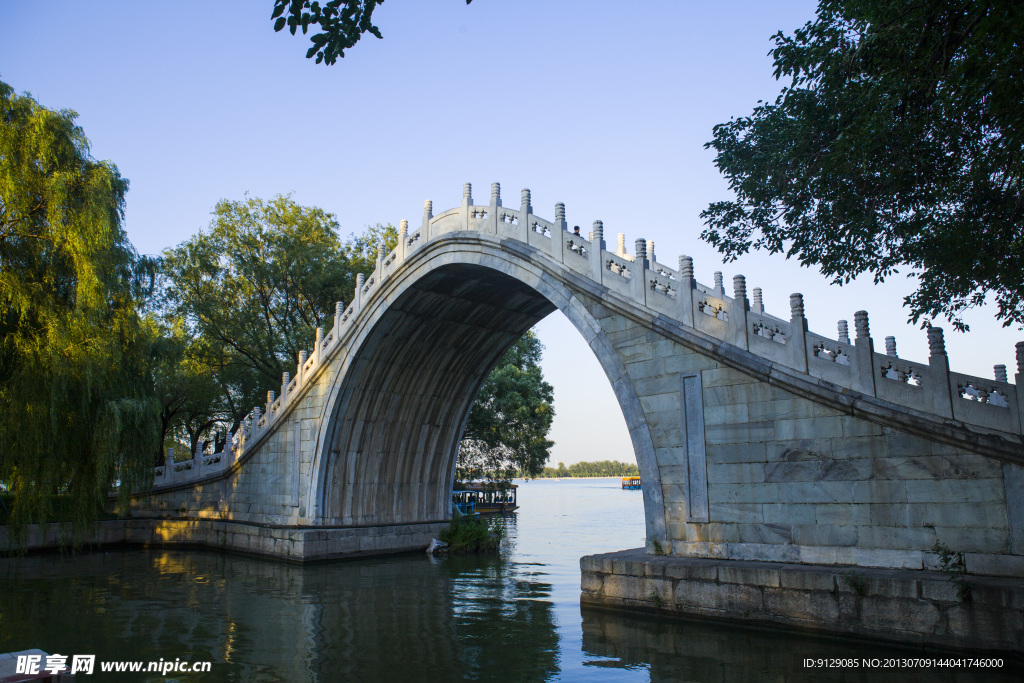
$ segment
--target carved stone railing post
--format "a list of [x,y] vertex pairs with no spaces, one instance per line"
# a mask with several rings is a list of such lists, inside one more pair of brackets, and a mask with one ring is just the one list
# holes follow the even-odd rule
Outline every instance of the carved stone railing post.
[[336,337],[336,339],[340,337],[340,331],[345,305],[343,301],[336,301],[335,315],[333,323],[333,327]]
[[734,301],[729,311],[730,341],[735,345],[745,350],[749,348],[748,331],[748,317],[749,303],[746,296],[746,284],[744,275],[737,275],[733,277],[734,293]]
[[750,307],[753,312],[760,314],[764,314],[764,309],[762,297],[762,290],[759,286],[752,289],[752,301]]
[[304,366],[307,359],[307,353],[304,349],[299,351],[298,362],[296,376],[298,380],[297,387],[304,382]]
[[364,274],[358,273],[356,279],[356,284],[353,301],[354,306],[357,313],[361,308],[362,294],[362,290],[365,280]]
[[838,320],[838,341],[845,344],[849,344],[851,343],[848,332],[848,324],[847,320]]
[[1007,383],[1008,381],[1007,369],[1005,365],[1001,364],[993,365],[994,377],[997,382]]
[[424,203],[424,211],[420,233],[419,246],[422,246],[426,241],[430,239],[430,221],[433,217],[432,210],[432,200],[427,199]]
[[275,400],[275,393],[272,389],[267,392],[267,398],[266,402],[265,413],[269,421],[272,415],[272,406]]
[[653,269],[653,265],[656,261],[654,247],[654,240],[647,240],[647,258],[651,268]]
[[498,215],[498,210],[502,205],[500,190],[500,183],[496,182],[491,184],[491,196],[488,215],[488,232],[492,234],[497,234],[499,222]]
[[462,202],[460,212],[460,225],[463,230],[469,230],[469,206],[473,205],[472,194],[472,184],[467,182],[468,183],[464,183]]
[[625,244],[625,233],[618,233],[617,238],[616,255],[623,259],[627,258],[627,252]]
[[201,440],[197,442],[193,455],[192,462],[192,468],[191,472],[192,478],[198,478],[202,476],[203,464],[203,445]]
[[724,290],[724,284],[723,273],[720,271],[716,271],[714,274],[714,287],[715,295],[720,298],[724,299],[725,295]]
[[287,372],[282,372],[282,381],[281,390],[280,394],[282,398],[282,405],[288,400],[288,386],[290,382],[290,374]]
[[566,240],[567,224],[565,218],[565,204],[560,202],[555,204],[555,218],[554,223],[555,227],[551,236],[552,242],[552,255],[555,260],[561,264],[564,260],[564,252]]
[[599,284],[603,284],[603,256],[602,252],[605,248],[605,242],[603,236],[603,222],[600,220],[595,220],[593,224],[591,249],[589,254],[591,265],[591,273],[592,279]]
[[894,336],[886,336],[885,341],[886,355],[893,358],[898,357],[896,349],[896,340]]
[[222,453],[222,464],[224,468],[228,467],[235,461],[235,452],[234,433],[228,430],[225,439],[225,441]]
[[398,243],[396,247],[396,266],[401,263],[404,262],[406,254],[406,244],[408,237],[408,220],[400,220]]
[[799,372],[808,372],[807,344],[806,340],[807,324],[804,314],[804,308],[802,294],[796,293],[790,295],[791,313],[790,333],[786,343],[790,348],[792,367]]
[[945,348],[942,328],[934,327],[929,327],[927,331],[929,350],[929,372],[930,380],[927,388],[931,396],[933,412],[946,417],[953,417],[952,396],[952,388],[950,383],[948,359]]
[[693,295],[696,284],[694,277],[693,261],[691,257],[686,255],[680,255],[678,262],[678,266],[680,277],[679,290],[680,320],[685,326],[694,327],[694,308]]
[[646,305],[646,296],[648,283],[646,275],[649,263],[647,257],[647,244],[645,239],[641,238],[635,240],[635,258],[630,266],[632,294],[635,300],[642,305]]
[[521,199],[520,220],[518,228],[518,239],[527,244],[529,243],[529,235],[531,231],[530,223],[532,219],[531,193],[528,188],[524,188],[521,192]]
[[173,480],[175,474],[174,469],[174,448],[168,448],[165,450],[164,471],[164,482],[169,482]]
[[855,334],[855,352],[851,364],[852,382],[853,388],[868,395],[874,396],[876,392],[873,353],[873,342],[870,336],[868,313],[864,311],[857,311],[854,316]]
[[1020,425],[1024,427],[1024,341],[1015,344],[1017,370],[1015,376],[1015,384],[1018,408],[1020,413]]
[[324,332],[323,328],[317,327],[315,331],[315,341],[313,354],[316,359],[315,363],[319,365],[322,355]]

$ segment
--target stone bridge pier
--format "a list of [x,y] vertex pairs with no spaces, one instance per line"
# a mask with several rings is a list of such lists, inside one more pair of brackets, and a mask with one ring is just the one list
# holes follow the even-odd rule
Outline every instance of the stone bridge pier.
[[526,189],[518,209],[505,208],[496,182],[488,204],[475,204],[467,183],[461,205],[435,216],[428,200],[418,231],[403,222],[394,251],[380,251],[374,272],[360,277],[351,302],[338,302],[332,327],[318,332],[316,344],[220,453],[200,453],[157,469],[154,488],[134,497],[134,519],[125,541],[204,544],[300,561],[422,549],[448,520],[456,452],[471,405],[486,375],[511,343],[556,308],[566,315],[598,358],[622,409],[641,472],[646,522],[646,548],[582,559],[584,602],[609,607],[670,611],[719,618],[742,618],[923,642],[1009,649],[1024,648],[1024,443],[1021,438],[1024,343],[1018,345],[1015,384],[1001,365],[990,380],[951,371],[939,328],[928,330],[930,357],[924,362],[900,358],[892,338],[876,353],[866,311],[855,312],[853,340],[846,320],[828,337],[811,331],[798,293],[783,316],[765,312],[758,287],[748,299],[746,279],[737,274],[727,295],[720,272],[711,286],[696,282],[690,257],[680,256],[672,266],[656,261],[653,243],[638,238],[628,254],[623,235],[609,251],[600,220],[586,238],[568,233],[564,206],[557,204],[553,221],[535,215]]

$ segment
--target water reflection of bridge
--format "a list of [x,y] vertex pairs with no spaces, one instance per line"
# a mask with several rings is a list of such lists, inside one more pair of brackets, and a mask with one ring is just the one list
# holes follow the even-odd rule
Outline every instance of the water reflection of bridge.
[[177,656],[190,661],[210,660],[214,665],[208,680],[461,680],[502,675],[504,680],[546,680],[557,671],[558,638],[543,584],[520,582],[511,568],[497,560],[451,558],[441,565],[432,565],[424,558],[301,565],[214,553],[169,552],[85,554],[68,563],[48,555],[0,561],[0,602],[6,619],[0,630],[0,650],[18,649],[19,643],[47,643],[53,652],[98,653],[103,660],[157,660]]

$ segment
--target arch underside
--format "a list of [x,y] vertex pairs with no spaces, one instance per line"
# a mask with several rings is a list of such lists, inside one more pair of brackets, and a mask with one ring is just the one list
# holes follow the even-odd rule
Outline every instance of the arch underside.
[[450,492],[458,446],[470,408],[488,373],[511,344],[554,309],[554,304],[526,284],[495,270],[474,265],[452,264],[435,269],[409,286],[387,309],[361,345],[344,377],[327,436],[328,454],[320,512],[321,523],[342,525],[387,524],[446,520],[450,515]]

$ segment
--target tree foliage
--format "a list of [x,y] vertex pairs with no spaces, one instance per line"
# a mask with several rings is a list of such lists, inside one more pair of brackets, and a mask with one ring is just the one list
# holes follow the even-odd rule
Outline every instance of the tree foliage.
[[773,104],[759,104],[751,115],[716,126],[709,146],[717,152],[716,162],[737,198],[712,204],[701,214],[707,227],[701,235],[731,260],[753,248],[784,253],[843,284],[863,272],[873,273],[876,283],[905,267],[920,280],[918,289],[905,299],[913,322],[945,315],[958,329],[966,329],[960,314],[993,295],[1004,324],[1024,324],[1024,240],[1021,221],[1024,216],[1024,6],[1014,0],[964,2],[949,0],[821,0],[816,19],[791,35],[775,34],[775,77],[791,80]]
[[[161,272],[164,289],[164,309],[169,326],[182,325],[181,359],[191,364],[191,372],[209,368],[220,386],[219,406],[208,404],[205,414],[223,413],[233,432],[252,408],[263,403],[268,390],[280,391],[283,372],[293,373],[300,351],[313,348],[316,327],[326,327],[333,319],[336,301],[347,301],[355,290],[356,275],[374,270],[378,241],[389,250],[397,243],[397,229],[387,224],[370,227],[362,237],[340,242],[336,217],[316,207],[302,207],[284,195],[269,200],[219,201],[209,229],[164,253]],[[190,436],[194,449],[198,433],[193,427]],[[173,396],[165,395],[165,407]]]
[[[343,58],[345,49],[352,48],[366,32],[380,39],[384,36],[372,22],[373,11],[385,0],[330,0],[323,2],[316,0],[275,0],[271,18],[275,21],[273,29],[277,32],[287,28],[293,37],[300,28],[304,36],[312,24],[321,30],[310,37],[311,45],[306,54],[307,59],[315,56],[317,64],[333,65],[339,57]],[[470,4],[472,0],[466,0],[466,5]]]
[[150,355],[157,330],[139,314],[152,272],[150,261],[137,257],[123,229],[124,197],[129,185],[113,164],[92,159],[88,142],[72,110],[52,111],[0,82],[0,480],[17,495],[11,519],[16,522],[42,521],[52,517],[54,496],[62,495],[60,507],[79,524],[94,518],[116,480],[124,493],[151,480],[152,455],[156,447],[158,408],[153,397]]
[[510,347],[485,381],[471,410],[459,450],[456,477],[462,481],[485,478],[506,482],[521,472],[529,476],[536,476],[547,462],[553,442],[546,438],[553,419],[553,388],[544,380],[539,363],[543,346],[531,330]]
[[154,463],[160,465],[165,461],[165,447],[175,447],[187,458],[196,451],[204,434],[225,423],[232,424],[233,420],[224,379],[218,372],[218,355],[211,350],[207,340],[195,337],[180,320],[172,317],[168,324],[164,324],[155,345],[153,362],[156,395],[160,405],[160,448]]

